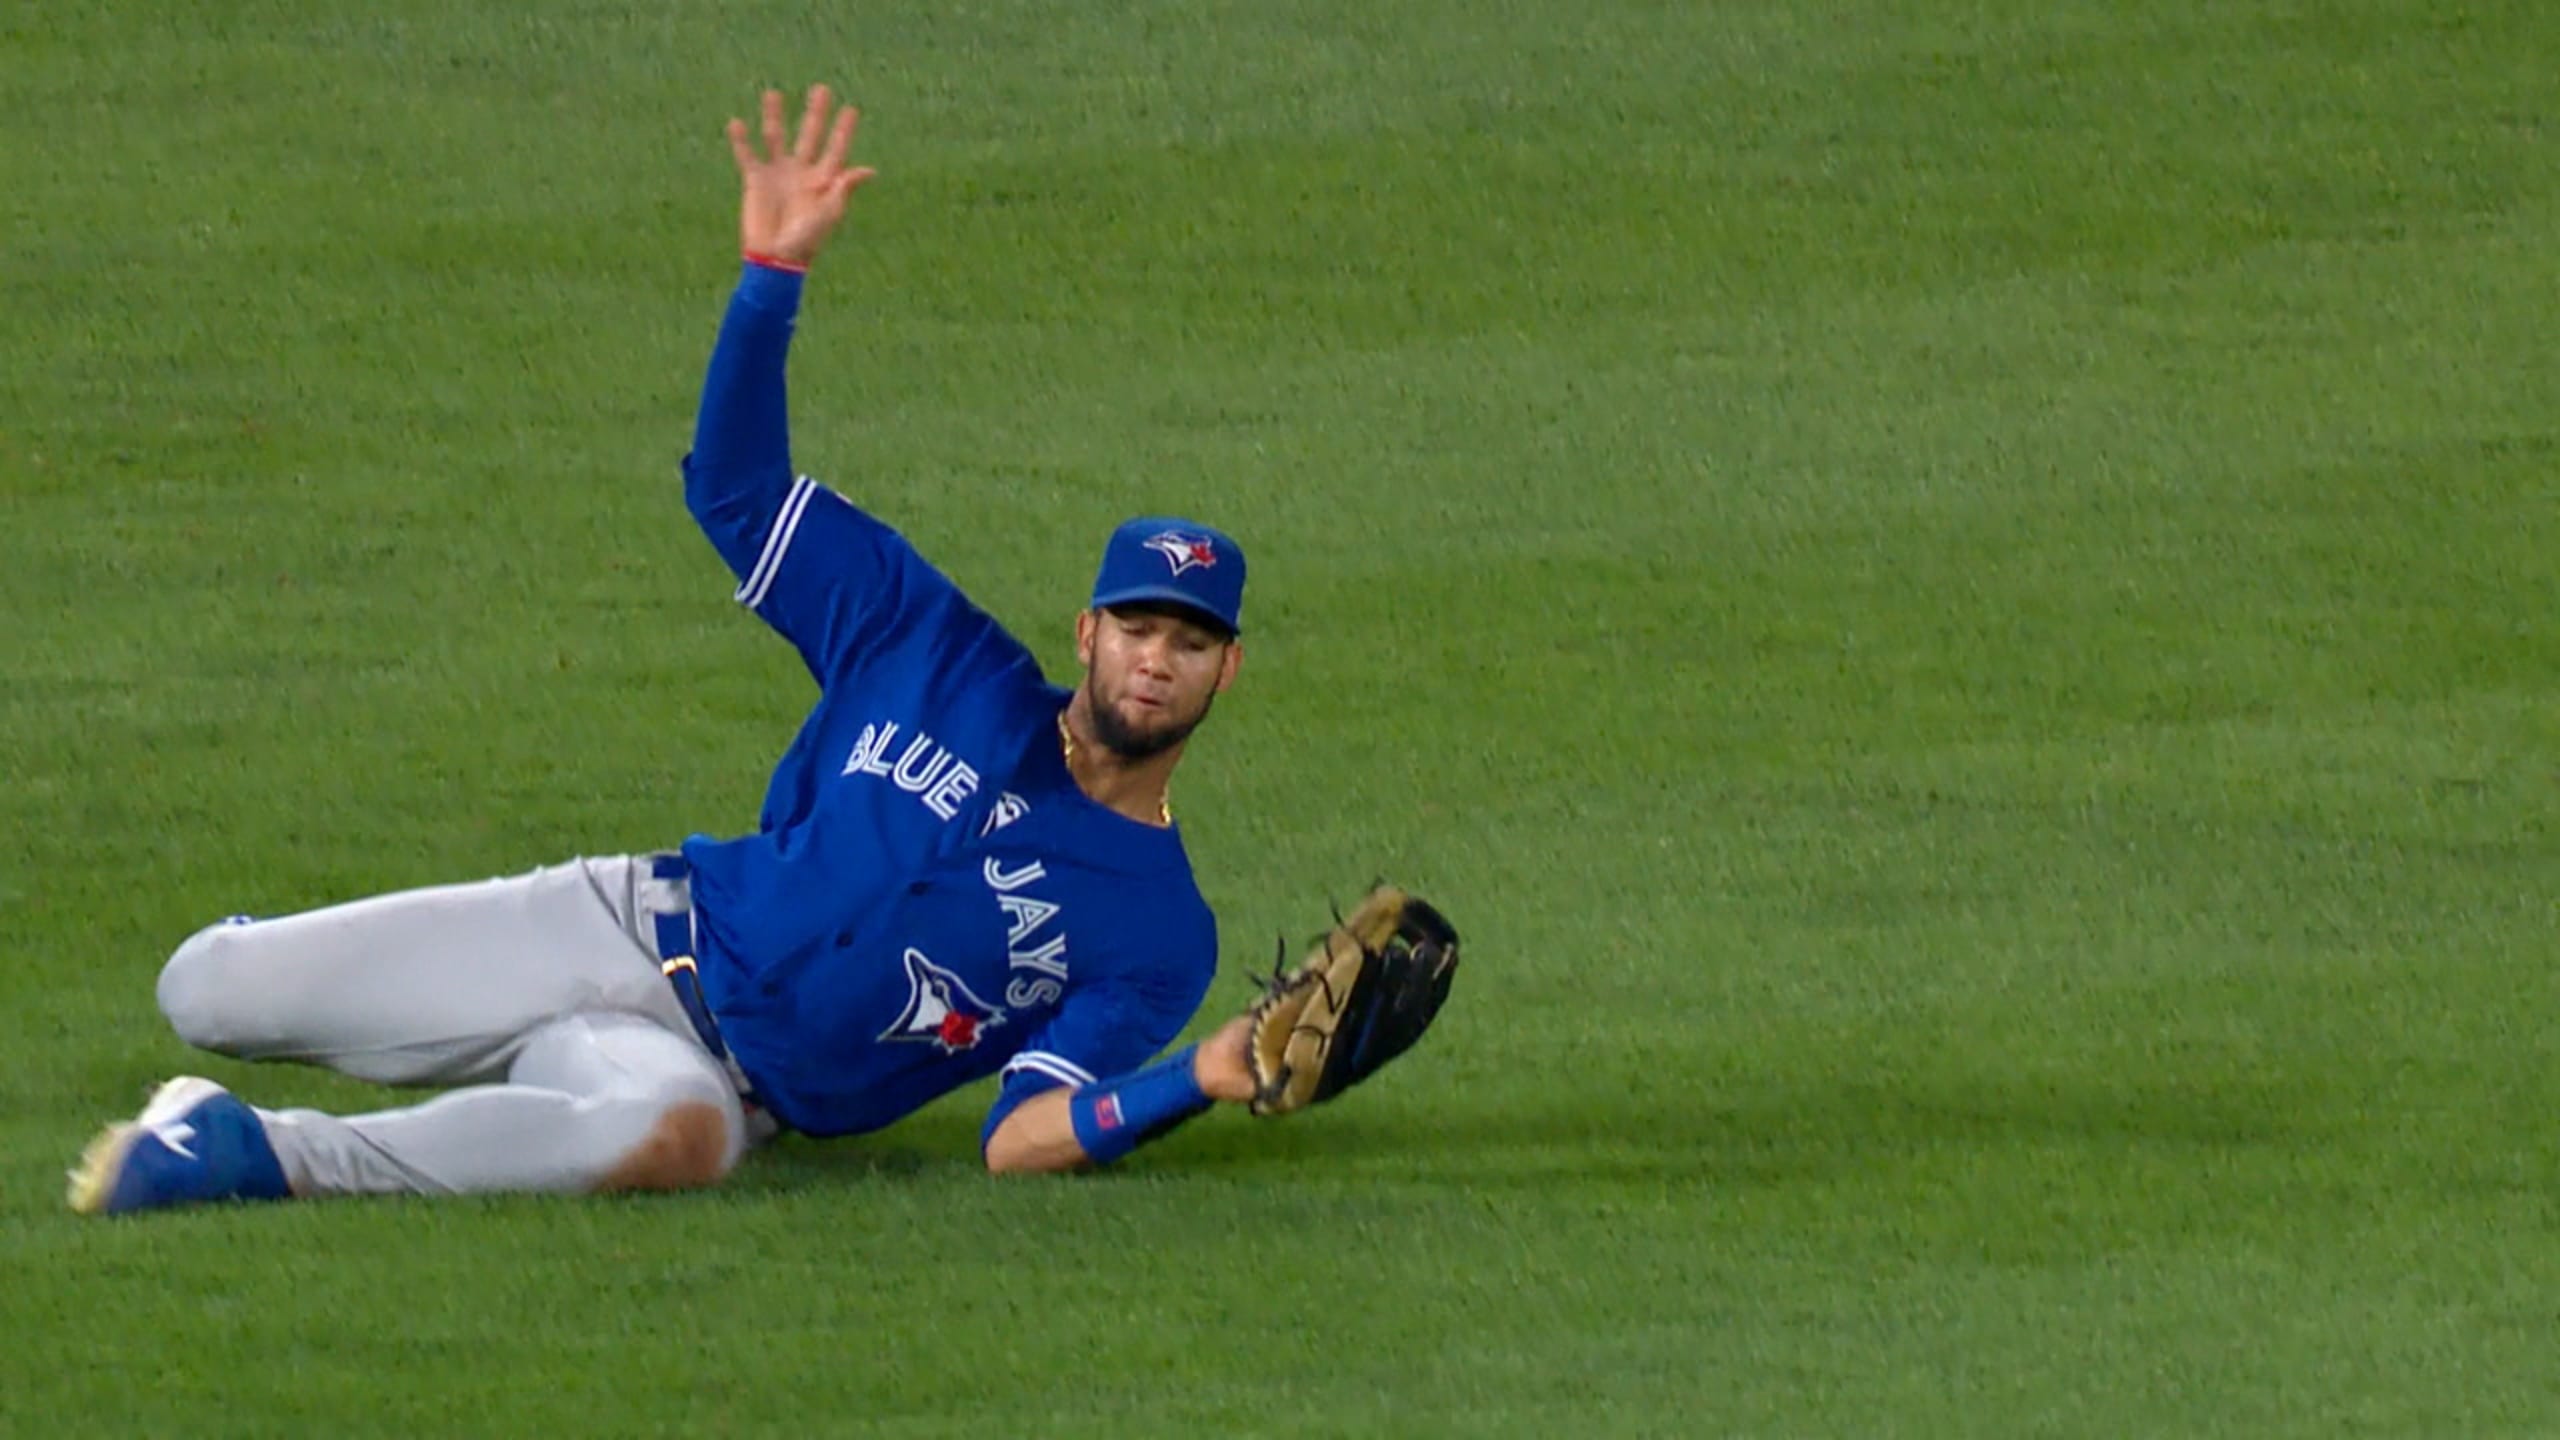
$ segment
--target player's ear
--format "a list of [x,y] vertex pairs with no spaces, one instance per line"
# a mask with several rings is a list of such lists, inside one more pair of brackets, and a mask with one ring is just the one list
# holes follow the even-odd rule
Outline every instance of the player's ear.
[[1217,691],[1223,692],[1235,682],[1242,661],[1243,647],[1240,637],[1227,642],[1216,687]]
[[1098,612],[1090,607],[1077,612],[1075,627],[1075,647],[1077,659],[1080,665],[1089,668],[1094,661],[1094,643],[1098,625]]

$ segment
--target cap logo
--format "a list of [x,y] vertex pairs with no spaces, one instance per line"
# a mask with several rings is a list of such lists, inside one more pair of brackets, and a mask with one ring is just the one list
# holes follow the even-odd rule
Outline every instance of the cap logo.
[[1193,568],[1214,568],[1218,561],[1213,543],[1206,539],[1195,539],[1173,529],[1155,534],[1144,542],[1145,547],[1164,556],[1170,565],[1172,575],[1178,577]]

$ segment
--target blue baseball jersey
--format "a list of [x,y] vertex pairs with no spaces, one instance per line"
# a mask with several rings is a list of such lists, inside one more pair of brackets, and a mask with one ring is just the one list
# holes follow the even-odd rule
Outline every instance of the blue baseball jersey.
[[1104,1079],[1140,1066],[1173,1040],[1197,1009],[1215,968],[1216,930],[1176,828],[1135,822],[1089,799],[1065,767],[1057,719],[1070,695],[1047,682],[1030,652],[890,528],[790,466],[783,366],[800,296],[801,277],[750,265],[730,303],[713,356],[684,481],[689,509],[740,581],[735,597],[797,648],[820,694],[770,781],[755,834],[689,838],[700,983],[723,1038],[776,1119],[807,1134],[838,1135],[877,1130],[964,1083],[1004,1075],[989,1126],[1034,1092]]

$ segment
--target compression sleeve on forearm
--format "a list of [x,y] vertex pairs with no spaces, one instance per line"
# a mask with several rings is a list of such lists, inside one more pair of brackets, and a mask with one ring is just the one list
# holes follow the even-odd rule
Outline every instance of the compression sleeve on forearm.
[[762,511],[758,498],[776,505],[791,479],[785,384],[785,362],[805,278],[800,274],[748,262],[727,309],[708,367],[687,474],[689,503],[718,542],[730,526],[715,524],[715,518],[745,520],[758,538],[762,534],[749,515],[735,515],[735,510]]
[[1213,1102],[1198,1083],[1193,1069],[1196,1046],[1189,1047],[1130,1074],[1077,1089],[1069,1098],[1069,1118],[1078,1144],[1096,1165],[1108,1165],[1211,1108]]

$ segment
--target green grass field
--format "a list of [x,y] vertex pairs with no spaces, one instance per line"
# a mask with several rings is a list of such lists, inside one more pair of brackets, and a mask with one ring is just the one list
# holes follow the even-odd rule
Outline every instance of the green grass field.
[[[0,1427],[15,1435],[2560,1435],[2560,983],[2560,368],[2553,360],[2557,12],[2533,2],[1946,0],[870,5],[134,2],[0,17],[0,102],[13,119],[0,201],[1,754]],[[369,1107],[365,1086],[190,1054],[152,1008],[158,962],[199,923],[743,829],[808,693],[684,515],[674,470],[734,262],[734,187],[717,127],[764,86],[823,79],[861,100],[874,185],[814,281],[793,370],[800,461],[895,523],[1059,666],[1101,534],[1124,513],[1177,508],[1235,529],[1255,553],[1249,662],[1175,794],[1237,976],[1382,871],[1445,904],[1470,960],[1443,1027],[1370,1089],[1286,1125],[1215,1115],[1098,1180],[996,1183],[976,1169],[979,1090],[865,1142],[775,1146],[709,1196],[328,1204],[81,1222],[60,1208],[62,1167],[162,1074],[199,1068],[262,1102]]]

